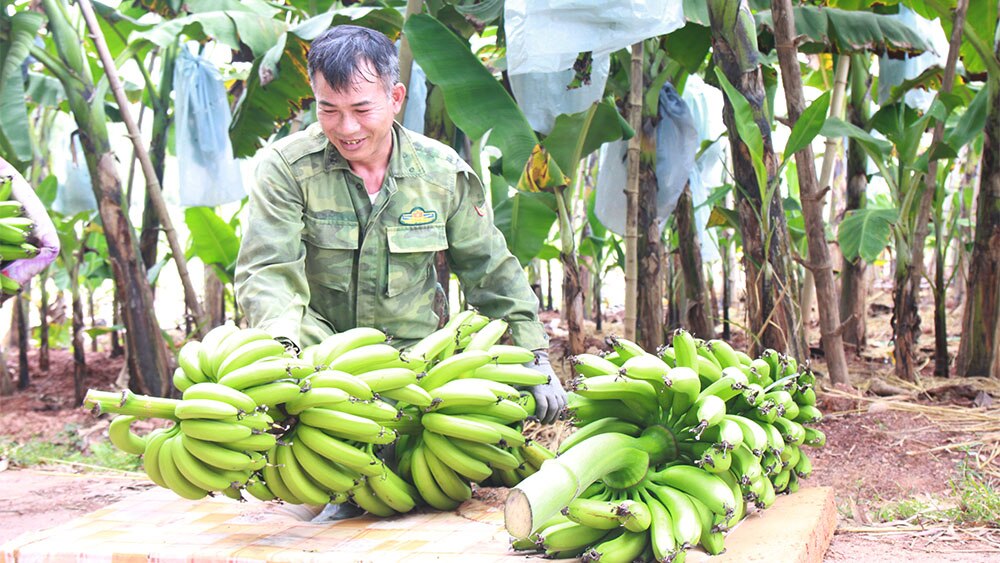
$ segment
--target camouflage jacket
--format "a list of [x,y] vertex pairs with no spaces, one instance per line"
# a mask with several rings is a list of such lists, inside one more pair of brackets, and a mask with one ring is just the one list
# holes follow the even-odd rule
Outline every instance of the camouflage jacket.
[[236,268],[236,295],[251,324],[304,346],[317,342],[326,336],[358,326],[378,327],[404,346],[436,330],[439,320],[432,307],[437,285],[434,264],[435,252],[445,249],[450,267],[458,276],[468,303],[489,317],[508,320],[515,343],[530,349],[547,348],[547,338],[537,316],[537,300],[518,261],[508,252],[503,235],[494,227],[491,207],[481,182],[468,165],[450,148],[394,124],[393,148],[384,182],[373,205],[362,182],[315,124],[262,150],[249,201],[249,211]]

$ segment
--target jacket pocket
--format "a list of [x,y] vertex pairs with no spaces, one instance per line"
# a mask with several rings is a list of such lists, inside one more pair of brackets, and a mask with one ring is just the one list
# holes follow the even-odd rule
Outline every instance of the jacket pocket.
[[388,297],[395,297],[417,286],[428,285],[428,280],[432,278],[435,252],[449,248],[444,224],[438,224],[414,226],[391,226],[386,228],[388,251],[388,274],[387,293]]
[[302,237],[307,247],[307,251],[305,268],[307,277],[312,281],[329,288],[344,292],[348,291],[352,277],[355,255],[358,249],[359,227],[357,222],[338,220],[318,219],[307,215],[304,219],[304,229]]

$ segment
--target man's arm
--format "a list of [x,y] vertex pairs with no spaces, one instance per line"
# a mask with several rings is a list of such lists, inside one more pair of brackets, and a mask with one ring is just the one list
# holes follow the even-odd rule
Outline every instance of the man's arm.
[[515,344],[536,351],[537,360],[526,365],[549,376],[549,382],[528,388],[536,401],[535,415],[543,424],[553,423],[566,404],[566,393],[548,361],[548,338],[537,316],[538,302],[517,259],[511,255],[501,232],[494,226],[492,209],[481,182],[471,171],[459,173],[457,187],[459,200],[448,221],[449,263],[461,281],[467,300],[483,314],[491,318],[504,318],[509,324]]
[[537,316],[538,301],[519,262],[508,250],[502,233],[494,226],[492,208],[481,183],[472,171],[459,172],[456,186],[458,202],[448,219],[449,265],[459,278],[468,302],[489,318],[503,318],[509,323],[515,344],[533,350],[548,349],[548,338]]
[[276,150],[265,150],[256,171],[256,181],[250,188],[248,214],[236,267],[236,291],[239,304],[246,313],[250,326],[261,328],[276,337],[282,337],[299,343],[301,322],[310,298],[310,291],[305,275],[305,247],[302,238],[304,204],[301,190],[288,165]]

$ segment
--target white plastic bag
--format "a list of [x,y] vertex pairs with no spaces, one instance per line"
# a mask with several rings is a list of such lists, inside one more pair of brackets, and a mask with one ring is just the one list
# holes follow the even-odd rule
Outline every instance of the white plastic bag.
[[571,89],[569,86],[575,75],[575,71],[571,69],[553,72],[535,72],[509,75],[509,81],[516,100],[534,131],[548,135],[551,131],[559,114],[574,114],[587,110],[592,104],[600,99],[604,91],[610,68],[610,55],[604,55],[593,58],[589,83]]
[[69,157],[65,159],[65,164],[58,188],[56,197],[51,206],[54,210],[67,216],[71,216],[84,211],[97,210],[97,204],[92,185],[91,178],[82,147],[78,137],[73,134],[71,144],[66,146]]
[[417,62],[413,61],[410,80],[407,90],[407,103],[402,124],[405,128],[423,135],[425,126],[426,102],[427,95],[426,74]]
[[177,59],[174,75],[175,93],[176,151],[179,170],[179,205],[184,206],[203,206],[212,207],[241,200],[246,194],[242,183],[239,163],[233,156],[229,135],[231,116],[227,95],[217,69],[210,61],[195,56],[182,48]]
[[609,54],[644,39],[665,34],[684,26],[683,0],[506,0],[504,7],[504,25],[507,43],[507,62],[509,75],[533,72],[556,72],[570,68],[580,52],[593,52],[594,57]]
[[716,88],[709,86],[697,75],[691,75],[687,79],[682,97],[686,103],[697,131],[699,145],[706,141],[714,141],[697,159],[689,177],[689,182],[694,210],[694,222],[701,244],[702,259],[708,263],[720,259],[715,232],[706,229],[711,209],[704,205],[710,190],[725,183],[725,160],[729,143],[719,139],[726,131],[722,116],[724,102],[720,91]]
[[655,166],[658,186],[657,205],[657,215],[662,229],[666,221],[670,217],[694,167],[696,154],[699,146],[698,133],[689,110],[685,102],[670,83],[666,81],[659,94],[658,112],[660,120],[656,128],[657,145]]

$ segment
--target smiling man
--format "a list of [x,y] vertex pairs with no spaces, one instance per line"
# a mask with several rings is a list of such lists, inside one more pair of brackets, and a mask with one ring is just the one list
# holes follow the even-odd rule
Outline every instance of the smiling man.
[[432,307],[437,287],[433,257],[444,250],[469,303],[486,316],[507,320],[515,344],[537,351],[540,360],[531,366],[550,375],[550,384],[530,388],[537,402],[537,417],[551,423],[565,404],[565,393],[547,360],[547,337],[537,317],[538,303],[517,260],[508,251],[502,234],[493,226],[491,205],[479,178],[452,148],[400,127],[393,119],[407,92],[400,82],[396,49],[385,35],[369,29],[347,25],[331,28],[313,41],[307,60],[319,122],[260,151],[255,185],[250,190],[249,213],[235,273],[238,300],[252,326],[260,327],[287,344],[311,345],[334,333],[362,325],[384,330],[397,346],[406,347],[436,330],[439,320]]

